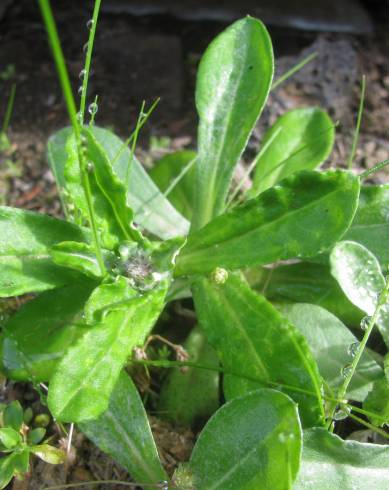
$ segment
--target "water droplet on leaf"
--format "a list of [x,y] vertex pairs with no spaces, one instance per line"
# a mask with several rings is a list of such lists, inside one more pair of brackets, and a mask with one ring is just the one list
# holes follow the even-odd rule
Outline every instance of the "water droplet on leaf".
[[98,104],[96,102],[92,102],[88,107],[88,111],[91,115],[95,115],[98,111]]
[[90,173],[94,172],[94,170],[95,168],[93,163],[92,162],[88,162],[87,165],[87,169],[88,173]]
[[352,356],[350,357],[355,357],[359,349],[360,343],[358,342],[354,342],[350,344],[348,348],[348,355]]
[[334,414],[333,419],[338,421],[346,419],[349,415],[351,411],[349,407],[345,406],[341,406],[343,407],[339,407]]
[[344,366],[341,371],[342,376],[345,378],[349,376],[351,374],[352,370],[353,369],[351,364],[347,364],[349,365]]
[[82,80],[83,80],[86,74],[86,70],[84,69],[82,69],[79,74],[79,79]]
[[371,317],[370,316],[366,316],[361,320],[360,324],[360,328],[364,331],[366,331],[368,329],[371,319]]
[[89,19],[91,20],[88,20],[86,25],[89,30],[91,30],[94,24],[94,20],[93,19]]

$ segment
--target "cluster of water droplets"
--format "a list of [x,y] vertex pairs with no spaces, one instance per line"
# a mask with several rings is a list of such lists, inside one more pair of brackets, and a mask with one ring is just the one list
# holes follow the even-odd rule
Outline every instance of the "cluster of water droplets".
[[169,482],[167,480],[163,480],[159,482],[158,487],[159,488],[163,490],[169,490]]
[[334,414],[333,419],[337,421],[343,420],[347,418],[349,415],[351,411],[350,407],[349,407],[345,405],[342,405],[338,407]]

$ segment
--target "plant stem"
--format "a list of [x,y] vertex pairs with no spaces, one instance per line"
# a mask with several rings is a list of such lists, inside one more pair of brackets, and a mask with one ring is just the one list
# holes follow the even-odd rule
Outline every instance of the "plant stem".
[[130,170],[133,160],[135,152],[135,150],[141,126],[142,121],[145,116],[144,114],[145,102],[144,100],[143,100],[140,111],[138,115],[137,121],[135,129],[133,133],[133,137],[132,141],[130,157],[130,163],[127,167],[126,172],[126,176],[125,180],[126,188],[128,188],[129,184],[130,174]]
[[275,89],[286,80],[289,78],[301,69],[307,64],[318,56],[318,52],[313,52],[286,72],[286,73],[278,78],[272,85],[271,90]]
[[93,486],[106,484],[119,485],[127,487],[136,488],[136,487],[155,488],[163,489],[164,487],[161,483],[151,484],[143,483],[129,482],[117,480],[97,480],[93,481],[76,483],[73,483],[57,485],[46,487],[41,487],[41,490],[56,490],[72,488],[77,488],[87,486]]
[[359,139],[360,128],[361,124],[364,105],[365,96],[366,82],[366,77],[364,74],[362,77],[360,97],[360,101],[356,125],[354,133],[352,147],[347,166],[349,170],[351,169],[355,156]]
[[87,50],[85,62],[81,96],[80,105],[79,118],[81,126],[84,121],[85,112],[86,104],[88,83],[90,74],[90,68],[91,64],[94,41],[98,18],[100,8],[101,0],[95,0],[94,8],[91,25],[87,47]]
[[81,181],[87,204],[89,221],[91,228],[94,241],[94,246],[97,260],[102,274],[105,275],[105,268],[101,250],[98,232],[93,209],[92,198],[88,173],[86,167],[85,154],[81,139],[81,129],[77,116],[76,107],[66,66],[59,38],[49,0],[39,0],[39,4],[46,28],[48,36],[59,77],[69,116],[75,136],[79,162]]
[[389,434],[388,434],[383,430],[369,423],[369,422],[362,419],[361,418],[350,413],[349,416],[360,424],[365,426],[371,430],[379,434],[384,437],[384,438],[389,439]]
[[12,114],[14,104],[16,89],[16,84],[12,84],[11,90],[8,101],[2,127],[1,133],[5,134],[7,132]]
[[385,167],[389,165],[389,159],[387,159],[377,164],[370,169],[369,169],[365,171],[361,174],[359,176],[360,179],[363,180],[365,179],[372,174],[373,174]]
[[[368,326],[363,337],[361,341],[357,352],[351,364],[349,371],[346,376],[343,383],[338,391],[337,396],[340,400],[343,400],[346,394],[349,385],[355,372],[359,362],[363,354],[365,348],[375,324],[379,316],[381,310],[387,301],[387,297],[389,290],[389,275],[386,279],[384,288],[379,297],[377,303],[374,313],[370,319]],[[337,406],[332,407],[332,411],[330,419],[332,420]]]

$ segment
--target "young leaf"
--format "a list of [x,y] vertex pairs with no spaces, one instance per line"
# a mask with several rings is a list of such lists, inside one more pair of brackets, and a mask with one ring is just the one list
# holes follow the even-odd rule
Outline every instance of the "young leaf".
[[[336,393],[344,380],[341,372],[343,367],[351,362],[357,348],[359,344],[356,337],[347,329],[339,319],[321,307],[308,304],[296,304],[292,305],[281,305],[279,308],[281,312],[292,324],[298,328],[305,338],[317,363],[320,373],[328,385]],[[358,401],[363,401],[373,386],[374,381],[383,377],[383,371],[370,354],[366,350],[362,356],[347,393],[347,398]]]
[[234,269],[259,264],[271,263],[281,259],[312,256],[323,251],[332,245],[344,234],[351,222],[357,206],[359,191],[359,179],[351,173],[340,171],[330,171],[321,173],[312,171],[304,171],[283,180],[279,185],[225,214],[216,218],[202,229],[190,235],[187,242],[177,260],[176,275],[202,274],[212,272],[217,266]]
[[[343,241],[336,244],[330,255],[331,272],[350,301],[362,310],[368,315],[373,315],[376,308],[378,298],[385,286],[385,280],[382,274],[379,263],[374,255],[367,249],[363,246],[355,242],[347,241]],[[377,322],[377,326],[382,335],[387,346],[389,347],[389,302],[382,308]]]
[[272,269],[263,269],[255,268],[245,271],[245,275],[251,287],[259,292],[265,291],[266,297],[272,300],[281,301],[315,304],[324,308],[332,313],[347,325],[355,326],[359,325],[364,313],[350,302],[341,289],[337,282],[330,273],[330,269],[328,264],[320,264],[305,262],[294,263],[296,264],[281,265]]
[[86,326],[82,324],[82,310],[87,299],[96,284],[88,281],[83,281],[63,288],[45,292],[38,297],[24,304],[9,320],[6,324],[3,332],[2,347],[2,362],[9,378],[21,381],[31,380],[35,382],[41,382],[49,380],[56,365],[63,356],[68,348],[84,333]]
[[28,472],[29,466],[29,454],[28,450],[25,450],[21,452],[15,452],[5,457],[0,459],[0,489],[4,489],[8,484],[12,480],[13,476],[22,476]]
[[208,47],[202,59],[198,70],[196,92],[196,104],[200,120],[198,134],[198,159],[196,163],[196,184],[193,229],[200,228],[223,211],[233,171],[246,145],[247,141],[267,99],[273,76],[273,54],[271,42],[268,32],[261,22],[248,16],[233,24],[217,37]]
[[76,273],[55,264],[51,260],[49,250],[56,243],[68,240],[83,242],[88,241],[89,235],[83,230],[76,226],[61,220],[29,211],[6,207],[0,207],[0,297],[5,297],[19,295],[29,292],[37,292],[62,286],[72,282],[79,277]]
[[14,401],[7,405],[3,412],[3,422],[5,427],[9,427],[17,431],[21,429],[23,422],[23,410],[19,402],[20,401]]
[[380,416],[380,418],[374,417],[373,415],[369,416],[372,423],[378,426],[383,425],[382,417],[386,420],[386,424],[389,424],[389,380],[385,377],[381,379],[376,381],[371,391],[364,402],[363,407],[365,409]]
[[[196,152],[186,150],[184,151],[178,151],[167,155],[158,160],[149,172],[150,176],[162,192],[166,192],[175,181],[176,179],[180,179],[167,196],[169,200],[178,211],[187,219],[191,220],[193,210],[194,192],[195,168],[193,164],[196,157]],[[186,172],[180,177],[181,172]]]
[[[161,416],[175,423],[191,426],[206,419],[218,409],[219,405],[219,373],[192,367],[187,367],[184,372],[177,369],[173,370],[168,376],[161,388],[158,410]],[[184,344],[185,349],[189,355],[190,361],[207,366],[213,366],[218,367],[218,359],[216,354],[212,348],[208,343],[205,336],[197,326],[190,334]]]
[[[108,157],[104,149],[97,140],[91,130],[84,128],[82,134],[85,141],[87,168],[93,207],[96,223],[102,235],[104,245],[108,248],[112,248],[119,240],[142,241],[141,235],[132,224],[133,216],[132,209],[128,207],[125,188],[113,171]],[[67,142],[68,158],[64,172],[68,191],[74,204],[84,217],[88,218],[88,207],[83,187],[81,183],[81,177],[77,146],[74,136],[71,136]]]
[[[124,144],[122,140],[108,130],[94,126],[90,130],[104,149],[111,163],[113,170],[123,184],[126,182],[128,173],[127,203],[133,208],[136,223],[162,239],[168,239],[180,235],[186,235],[190,224],[182,217],[162,194],[135,157],[131,158],[131,152]],[[71,128],[64,128],[49,139],[48,147],[48,159],[58,185],[64,188],[66,184],[64,176],[64,166],[68,157],[66,143],[72,132]],[[66,202],[66,191],[63,196]]]
[[194,300],[200,323],[210,343],[218,353],[226,373],[225,378],[225,394],[227,399],[239,396],[266,384],[294,386],[295,390],[285,390],[299,405],[299,410],[304,426],[313,426],[323,424],[324,411],[321,395],[321,379],[316,364],[303,336],[263,297],[255,293],[240,279],[231,273],[225,284],[217,285],[205,279],[198,279],[193,287]]
[[67,353],[60,362],[51,380],[48,398],[48,405],[50,410],[57,419],[62,421],[75,422],[96,418],[107,408],[110,396],[123,366],[135,346],[143,343],[150,330],[162,309],[167,287],[167,283],[161,283],[158,287],[140,296],[129,300],[112,297],[113,308],[108,308],[98,324],[87,331]]
[[376,490],[386,490],[389,486],[389,446],[362,443],[354,441],[344,441],[336,435],[332,434],[322,428],[316,428],[304,432],[303,451],[300,470],[293,490],[306,490],[310,489],[321,490],[337,489],[348,490],[364,490],[370,488]]
[[262,143],[263,147],[270,141],[265,151],[259,153],[256,162],[253,186],[249,193],[249,197],[254,197],[274,185],[282,179],[300,170],[313,170],[322,163],[329,155],[332,149],[334,141],[334,125],[327,113],[319,108],[311,108],[295,109],[284,113],[265,134]]
[[[93,278],[97,278],[101,277],[101,271],[93,247],[90,245],[83,243],[67,241],[59,243],[53,246],[50,252],[53,262],[59,265],[73,269]],[[115,259],[115,255],[108,251],[103,251],[103,256],[106,263],[108,262],[112,263]]]
[[277,490],[291,488],[299,469],[301,449],[301,430],[296,405],[285,394],[267,389],[261,389],[227,403],[217,411],[204,428],[199,437],[192,453],[189,466],[193,474],[193,488],[204,490]]
[[18,431],[12,428],[6,427],[2,428],[0,428],[0,441],[3,446],[8,449],[12,449],[13,448],[22,442],[22,440],[21,436]]
[[41,427],[38,427],[28,432],[27,439],[28,443],[31,445],[39,444],[42,440],[44,437],[46,433],[46,429]]
[[63,464],[66,460],[66,453],[62,450],[54,447],[47,444],[42,444],[44,445],[39,445],[30,447],[30,451],[42,460],[50,464]]
[[375,185],[373,186],[362,186],[359,201],[357,212],[351,225],[344,237],[345,240],[358,242],[372,252],[377,258],[384,268],[389,262],[389,248],[387,245],[389,242],[389,221],[387,211],[389,207],[389,185]]
[[142,401],[131,379],[126,373],[122,371],[110,398],[108,408],[96,419],[82,422],[79,426],[83,433],[102,450],[112,457],[128,471],[135,481],[154,484],[167,478],[160,462],[147,417]]

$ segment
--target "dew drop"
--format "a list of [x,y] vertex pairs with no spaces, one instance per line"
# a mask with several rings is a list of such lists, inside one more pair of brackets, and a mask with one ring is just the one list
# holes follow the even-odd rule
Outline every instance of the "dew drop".
[[333,419],[337,421],[343,420],[347,418],[349,415],[351,411],[349,407],[345,406],[341,406],[343,407],[339,407],[334,414]]
[[78,112],[76,118],[77,116],[77,119],[81,124],[83,120],[83,116],[81,112]]
[[228,271],[220,267],[216,267],[212,273],[211,274],[211,280],[217,284],[223,284],[227,281],[228,277]]
[[83,91],[83,86],[80,86],[78,89],[78,94],[81,95],[82,95]]
[[371,319],[371,317],[370,316],[366,316],[361,320],[360,324],[360,328],[364,331],[366,331],[368,329]]
[[159,488],[161,488],[163,490],[169,490],[169,482],[165,480],[163,480],[159,482]]
[[88,49],[88,43],[89,42],[85,43],[82,49],[84,53],[86,53]]
[[93,163],[92,162],[88,162],[87,165],[87,169],[88,173],[93,173],[95,168]]
[[89,31],[90,30],[91,30],[94,24],[94,20],[92,19],[91,19],[87,21],[86,25]]
[[86,74],[86,70],[84,69],[82,69],[79,74],[79,79],[82,80],[84,79]]
[[98,111],[98,104],[96,102],[92,102],[88,107],[88,111],[91,115],[95,116]]
[[348,348],[348,355],[354,358],[356,355],[359,349],[360,343],[358,342],[354,342],[350,344]]
[[118,249],[118,250],[120,257],[123,261],[128,260],[128,259],[130,255],[130,248],[129,246],[125,244],[121,244]]
[[351,364],[347,364],[349,365],[346,365],[342,368],[341,373],[344,378],[348,377],[352,371],[352,369],[353,369]]
[[290,441],[294,440],[295,437],[294,434],[290,433],[281,432],[278,436],[278,438],[279,442],[284,443],[288,443],[286,442]]

